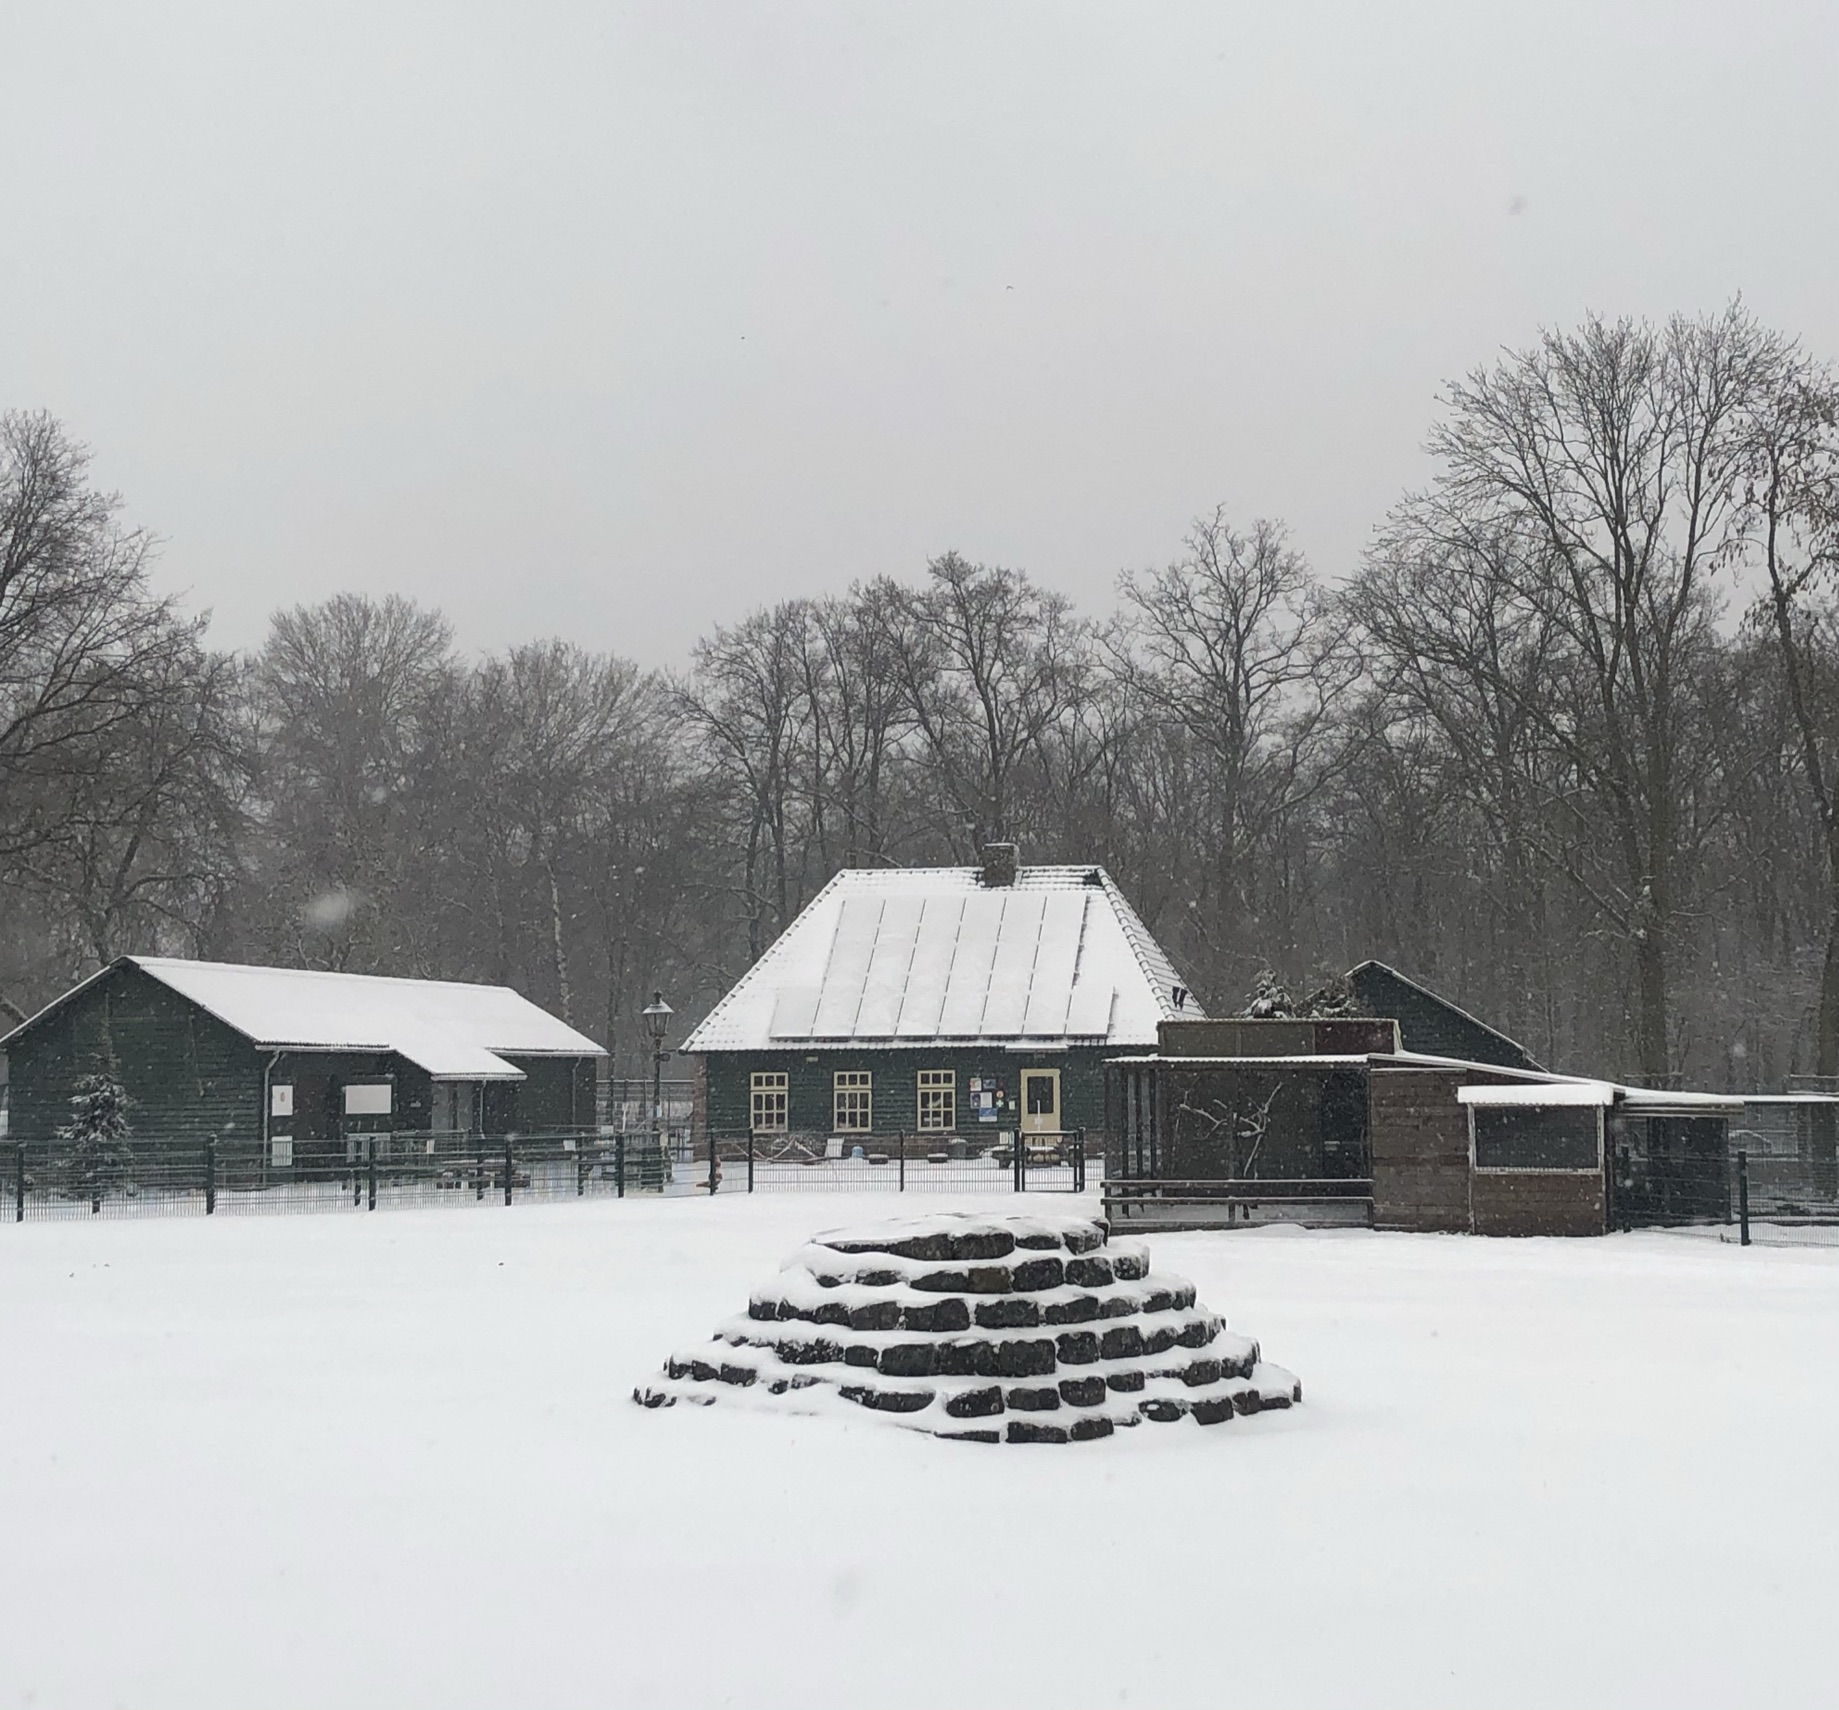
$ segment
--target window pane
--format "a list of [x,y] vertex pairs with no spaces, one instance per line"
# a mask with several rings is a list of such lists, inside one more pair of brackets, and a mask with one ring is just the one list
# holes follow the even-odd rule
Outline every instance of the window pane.
[[1477,1107],[1474,1113],[1476,1166],[1481,1169],[1511,1170],[1516,1169],[1594,1170],[1599,1166],[1598,1137],[1598,1111],[1593,1107],[1511,1107],[1495,1108]]

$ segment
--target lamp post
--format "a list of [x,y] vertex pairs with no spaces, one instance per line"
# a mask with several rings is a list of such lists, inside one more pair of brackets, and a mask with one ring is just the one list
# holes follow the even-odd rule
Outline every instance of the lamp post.
[[662,1189],[665,1173],[665,1158],[661,1085],[662,1066],[670,1053],[663,1048],[673,1010],[664,1000],[660,991],[654,991],[652,1002],[642,1012],[650,1032],[653,1044],[653,1092],[652,1107],[653,1129],[658,1186]]

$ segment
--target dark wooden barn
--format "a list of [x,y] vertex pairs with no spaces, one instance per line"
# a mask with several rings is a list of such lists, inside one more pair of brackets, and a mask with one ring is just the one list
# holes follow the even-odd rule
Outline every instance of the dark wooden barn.
[[384,1154],[410,1134],[568,1130],[594,1124],[600,1046],[507,988],[128,956],[88,979],[0,1040],[8,1068],[10,1141],[45,1148],[70,1116],[72,1094],[85,1075],[104,1074],[118,1081],[129,1095],[135,1148],[193,1150],[209,1140],[228,1156],[255,1161],[271,1179],[307,1178],[344,1167],[361,1136]]

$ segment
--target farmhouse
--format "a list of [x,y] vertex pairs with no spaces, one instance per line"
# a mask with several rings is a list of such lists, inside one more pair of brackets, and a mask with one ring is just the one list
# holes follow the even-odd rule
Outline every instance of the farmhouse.
[[583,1127],[594,1123],[600,1046],[507,988],[150,957],[123,957],[0,1039],[10,1078],[10,1139],[34,1149],[46,1145],[69,1116],[71,1095],[84,1075],[107,1074],[120,1082],[130,1098],[135,1145],[191,1151],[208,1141],[282,1179],[338,1170],[362,1142],[388,1157],[393,1136],[437,1132],[490,1134]]
[[1014,845],[991,845],[980,867],[842,871],[822,890],[684,1042],[697,1061],[698,1127],[716,1135],[811,1136],[819,1153],[891,1134],[917,1135],[956,1155],[988,1150],[1017,1132],[1046,1139],[1103,1124],[1103,1063],[1116,1053],[1154,1049],[1161,1023],[1199,1013],[1175,968],[1102,867],[1018,866]]

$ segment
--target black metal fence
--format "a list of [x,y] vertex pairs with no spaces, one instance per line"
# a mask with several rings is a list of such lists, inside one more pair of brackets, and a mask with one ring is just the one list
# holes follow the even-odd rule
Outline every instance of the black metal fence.
[[346,1135],[344,1158],[295,1166],[258,1142],[224,1140],[189,1146],[131,1146],[120,1159],[83,1158],[56,1144],[0,1146],[0,1217],[26,1219],[331,1212],[421,1206],[511,1205],[521,1201],[646,1194],[676,1196],[723,1191],[828,1191],[1079,1192],[1086,1186],[1085,1142],[1082,1132],[1029,1136],[1026,1145],[955,1149],[935,1136],[872,1136],[842,1146],[828,1136],[701,1135],[693,1138],[687,1126],[656,1131],[578,1128],[498,1135],[418,1131]]
[[1088,1183],[1086,1137],[1083,1129],[1032,1133],[1016,1139],[968,1140],[952,1133],[878,1134],[840,1137],[821,1133],[718,1133],[699,1138],[699,1146],[713,1149],[722,1188],[736,1187],[748,1192],[841,1191],[950,1192],[965,1193],[1084,1192]]

